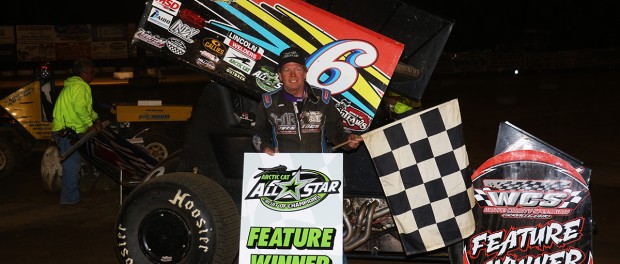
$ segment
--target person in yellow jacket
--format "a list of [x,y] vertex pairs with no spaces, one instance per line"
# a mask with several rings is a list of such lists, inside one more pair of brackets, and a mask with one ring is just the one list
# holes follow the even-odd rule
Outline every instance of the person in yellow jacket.
[[418,112],[422,107],[421,101],[405,97],[397,93],[389,91],[391,92],[388,92],[387,105],[390,112],[395,114],[395,116],[391,116],[395,119],[399,119],[414,113]]
[[[88,59],[77,59],[73,64],[72,70],[75,75],[68,78],[64,81],[64,87],[60,92],[53,109],[52,135],[59,149],[61,154],[71,147],[72,143],[79,135],[92,130],[100,131],[103,128],[97,114],[92,107],[93,103],[90,85],[95,76],[94,67],[94,63]],[[79,177],[81,158],[79,152],[75,151],[62,161],[62,185],[60,199],[60,204],[64,206],[75,207],[84,207],[80,202]]]

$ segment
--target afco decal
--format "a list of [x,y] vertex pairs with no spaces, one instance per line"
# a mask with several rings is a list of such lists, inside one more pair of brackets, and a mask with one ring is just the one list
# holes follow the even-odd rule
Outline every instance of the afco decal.
[[306,209],[316,205],[327,198],[331,194],[336,194],[341,192],[342,185],[341,181],[337,180],[332,181],[328,176],[319,171],[299,168],[295,170],[287,170],[286,166],[278,166],[273,168],[261,168],[262,172],[254,176],[257,181],[253,188],[249,192],[245,199],[259,199],[263,206],[272,210],[282,212],[292,212]]

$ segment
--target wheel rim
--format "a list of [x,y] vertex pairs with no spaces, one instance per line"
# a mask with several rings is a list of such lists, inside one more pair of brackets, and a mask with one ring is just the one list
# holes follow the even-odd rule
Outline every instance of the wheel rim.
[[185,257],[190,249],[191,237],[189,228],[187,224],[179,214],[169,210],[162,209],[151,212],[142,221],[139,229],[140,245],[144,253],[155,263],[177,263]]
[[168,155],[167,147],[163,144],[158,142],[152,142],[154,143],[149,143],[146,147],[147,153],[158,161],[165,159]]
[[41,167],[41,175],[47,190],[52,191],[60,190],[61,186],[62,167],[60,159],[58,155],[58,149],[55,147],[49,147],[46,149],[42,158]]

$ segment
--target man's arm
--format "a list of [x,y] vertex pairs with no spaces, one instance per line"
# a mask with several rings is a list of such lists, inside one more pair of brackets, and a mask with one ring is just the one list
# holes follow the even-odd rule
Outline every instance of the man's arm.
[[[73,87],[78,89],[73,89],[74,93],[72,97],[73,98],[72,107],[74,112],[77,119],[75,122],[79,122],[81,124],[77,124],[85,130],[90,130],[91,127],[95,125],[95,121],[98,117],[97,113],[93,110],[92,105],[92,97],[90,89],[91,88],[87,85],[80,87]],[[78,133],[84,132],[83,129],[82,131],[78,131]]]
[[334,100],[330,100],[327,106],[325,116],[326,114],[326,134],[327,138],[339,147],[344,147],[347,149],[354,149],[358,147],[362,140],[361,136],[357,135],[351,133],[345,129],[342,117],[336,108]]
[[271,124],[268,119],[268,114],[265,107],[264,102],[261,101],[258,105],[255,112],[256,116],[256,120],[255,127],[257,132],[253,137],[253,145],[257,151],[267,153],[271,155],[275,152],[273,144],[273,128]]

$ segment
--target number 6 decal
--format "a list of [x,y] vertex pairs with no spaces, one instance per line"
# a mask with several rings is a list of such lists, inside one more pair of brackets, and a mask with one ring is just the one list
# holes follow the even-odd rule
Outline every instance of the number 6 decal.
[[330,90],[332,94],[339,94],[349,89],[357,82],[358,76],[358,72],[357,68],[364,68],[374,64],[378,57],[378,53],[375,47],[370,43],[360,40],[339,40],[322,47],[316,51],[307,60],[308,71],[307,76],[307,80],[311,85]]

